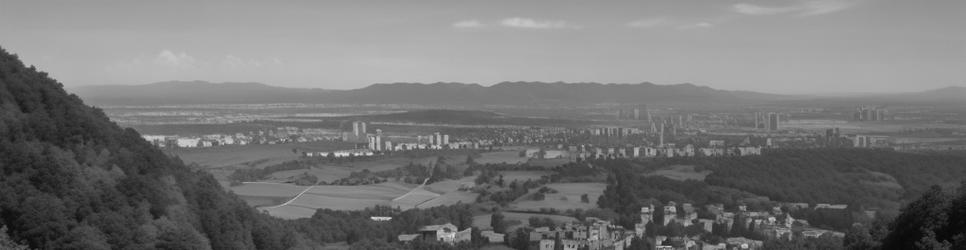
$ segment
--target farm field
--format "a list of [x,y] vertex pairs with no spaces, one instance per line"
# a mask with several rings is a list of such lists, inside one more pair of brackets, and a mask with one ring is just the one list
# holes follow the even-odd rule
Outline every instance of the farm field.
[[204,148],[199,148],[168,150],[167,152],[179,156],[185,163],[195,163],[199,165],[211,168],[236,167],[263,167],[299,158],[300,154],[294,153],[293,149],[298,152],[309,151],[326,151],[352,148],[351,144],[340,142],[311,142],[309,143],[296,143],[288,144],[229,146]]
[[428,191],[423,187],[418,187],[410,192],[391,200],[391,201],[388,205],[395,208],[399,208],[405,210],[415,208],[421,204],[428,201],[436,198],[440,196],[440,194]]
[[468,192],[458,191],[462,187],[469,187],[474,185],[472,181],[474,177],[465,177],[459,180],[446,180],[433,183],[422,187],[418,187],[404,197],[395,198],[391,203],[391,207],[398,207],[402,209],[423,208],[456,204],[459,203],[471,203],[475,201],[478,194]]
[[711,170],[696,171],[695,166],[691,165],[674,165],[659,169],[655,171],[644,174],[647,176],[662,176],[674,180],[682,181],[691,180],[704,181],[706,177],[714,172],[710,171]]
[[300,206],[281,206],[283,207],[267,208],[262,208],[258,210],[262,211],[266,211],[272,216],[283,219],[292,219],[309,218],[316,213],[316,209],[309,208]]
[[440,206],[444,206],[458,204],[469,204],[475,202],[477,197],[479,194],[470,192],[458,191],[452,191],[439,196],[432,199],[424,202],[418,205],[417,208],[428,208]]
[[408,185],[390,182],[377,184],[353,186],[314,186],[298,198],[283,206],[273,207],[264,207],[260,209],[276,217],[290,219],[311,217],[314,213],[316,209],[323,208],[338,210],[359,210],[377,205],[388,205],[391,200],[406,193],[412,188]]
[[475,185],[474,180],[475,176],[471,176],[469,177],[465,177],[458,180],[445,180],[436,182],[426,185],[427,190],[438,193],[445,193],[458,190],[461,187],[471,187]]
[[282,183],[245,183],[241,185],[230,187],[226,186],[229,190],[237,195],[249,205],[255,207],[271,206],[283,203],[294,197],[307,187],[304,187]]
[[[556,193],[547,193],[544,200],[538,201],[532,200],[532,196],[537,190],[532,191],[531,194],[525,195],[519,198],[509,205],[509,210],[522,211],[538,211],[542,208],[548,209],[552,208],[561,211],[572,209],[591,209],[597,207],[597,200],[603,192],[606,187],[606,183],[551,183],[544,186],[559,191]],[[581,196],[586,193],[589,199],[588,203],[581,202]]]
[[467,204],[475,202],[478,194],[470,192],[458,191],[462,187],[470,187],[474,186],[473,179],[476,177],[465,177],[459,180],[446,180],[430,184],[425,187],[428,190],[440,194],[440,195],[415,206],[418,208],[425,208],[450,205],[461,203]]
[[306,188],[303,186],[298,186],[290,184],[280,183],[254,182],[251,182],[240,185],[231,187],[230,191],[234,192],[236,195],[245,196],[281,197],[293,197]]

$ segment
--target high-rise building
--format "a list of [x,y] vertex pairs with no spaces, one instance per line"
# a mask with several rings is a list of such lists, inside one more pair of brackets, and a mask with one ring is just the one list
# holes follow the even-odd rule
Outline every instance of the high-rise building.
[[624,106],[620,107],[617,111],[617,120],[642,120],[646,117],[650,121],[649,113],[646,108],[646,105],[641,104],[636,106],[628,107]]
[[442,145],[448,145],[449,143],[449,136],[448,134],[444,134],[443,136],[442,134]]
[[659,143],[659,146],[663,146],[664,145],[664,141],[665,125],[662,121],[660,129]]
[[826,146],[829,147],[837,147],[839,146],[840,134],[839,128],[829,128],[831,129],[826,129],[825,138]]
[[377,143],[376,138],[375,136],[369,136],[367,137],[368,143],[368,149],[373,151],[377,151],[378,147]]
[[775,131],[779,130],[780,118],[780,114],[778,113],[768,113],[767,125],[767,130],[771,131]]
[[761,120],[761,112],[755,112],[754,115],[754,122],[753,127],[756,129],[760,128]]
[[361,121],[354,121],[353,124],[353,135],[357,138],[361,138],[365,136],[367,132],[366,129],[366,123]]
[[368,139],[368,148],[373,151],[381,151],[385,149],[384,146],[386,145],[383,143],[382,136],[382,131],[381,129],[377,129],[375,135],[371,135],[367,137]]
[[864,106],[856,108],[856,112],[852,115],[854,120],[863,121],[882,121],[887,120],[887,110],[881,107]]
[[442,140],[442,136],[440,132],[435,132],[433,135],[433,139],[432,141],[433,145],[441,146],[443,144]]

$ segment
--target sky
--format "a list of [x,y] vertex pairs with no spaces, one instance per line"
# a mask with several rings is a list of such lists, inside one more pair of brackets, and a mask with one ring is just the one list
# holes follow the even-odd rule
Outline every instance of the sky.
[[728,90],[745,90],[784,94],[904,92],[966,85],[966,0],[639,0],[635,1],[547,0],[330,1],[208,1],[0,0],[0,45],[70,87],[109,84],[141,84],[172,80],[202,80],[216,82],[260,82],[276,86],[339,89],[361,88],[373,83],[406,82],[462,82],[489,85],[504,81],[544,81],[626,83],[650,82],[660,84],[690,83]]

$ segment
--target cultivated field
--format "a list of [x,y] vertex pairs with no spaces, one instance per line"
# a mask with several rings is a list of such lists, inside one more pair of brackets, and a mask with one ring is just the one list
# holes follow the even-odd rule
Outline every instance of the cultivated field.
[[[534,189],[530,194],[521,197],[509,205],[509,210],[522,211],[539,211],[541,208],[548,209],[552,208],[561,211],[572,209],[588,209],[597,208],[597,200],[606,187],[606,183],[551,183],[544,186],[559,191],[556,193],[547,193],[544,200],[538,201],[532,200],[533,195],[538,189]],[[581,196],[586,193],[589,199],[588,203],[581,202]]]
[[353,186],[314,186],[297,198],[286,205],[274,207],[265,207],[261,209],[276,217],[292,219],[295,218],[304,218],[311,217],[314,213],[316,209],[323,208],[338,210],[359,210],[378,205],[388,205],[391,200],[408,192],[412,186],[391,182],[377,184]]
[[430,200],[424,202],[418,205],[417,208],[428,208],[440,206],[444,206],[458,204],[469,204],[475,202],[477,197],[479,194],[471,192],[457,191],[452,191],[439,196]]
[[[329,182],[349,176],[351,172],[366,170],[375,172],[395,169],[410,163],[430,165],[438,159],[437,155],[418,158],[410,158],[399,156],[361,161],[326,163],[311,168],[276,172],[263,182],[252,182],[228,188],[237,194],[249,204],[280,218],[304,218],[312,216],[316,209],[324,208],[338,210],[358,210],[378,205],[387,205],[404,209],[432,207],[475,202],[477,193],[457,191],[462,187],[473,186],[473,177],[468,177],[458,180],[445,180],[421,187],[413,184],[398,183],[393,181],[371,185],[343,186],[325,185],[308,187],[282,183],[292,177],[305,173],[317,176],[319,180]],[[445,157],[445,161],[460,168],[464,166],[465,154]],[[225,177],[229,173],[228,169],[218,168],[208,171],[221,171]]]
[[271,206],[283,203],[294,197],[306,188],[284,183],[246,183],[238,186],[229,187],[229,190],[237,195],[249,205],[255,207]]
[[[301,187],[289,184],[273,183],[250,183],[231,188],[251,203],[262,205],[261,210],[266,211],[273,216],[290,219],[311,217],[317,209],[324,208],[338,210],[359,210],[378,205],[386,205],[403,209],[422,208],[450,205],[460,203],[471,203],[475,201],[477,194],[469,192],[457,191],[461,187],[472,184],[472,177],[467,177],[460,180],[447,180],[420,187],[410,184],[390,182],[369,185],[347,186],[335,186],[329,185],[306,187]],[[295,197],[304,191],[302,195],[285,204],[288,199],[283,199],[279,202],[266,206],[269,201],[280,201],[277,198]],[[266,198],[276,198],[266,202]]]
[[462,187],[471,187],[475,185],[473,181],[474,177],[465,177],[459,180],[446,180],[430,184],[425,187],[428,190],[440,194],[440,195],[417,205],[416,208],[425,208],[450,205],[461,203],[466,204],[475,202],[478,194],[470,192],[458,191]]
[[440,194],[428,191],[423,187],[419,187],[409,192],[390,201],[389,206],[405,210],[415,208],[421,204],[428,201],[436,198],[440,196]]
[[203,166],[216,168],[225,167],[263,167],[299,158],[300,154],[293,153],[293,149],[298,152],[309,151],[327,151],[352,148],[351,144],[340,142],[311,142],[309,143],[302,143],[263,145],[228,146],[204,148],[197,148],[170,150],[169,152],[178,156],[187,163],[195,163]]
[[241,185],[231,187],[230,190],[236,194],[242,196],[253,196],[276,197],[293,197],[306,188],[307,187],[292,185],[293,184],[277,183],[251,182],[249,183],[245,183]]

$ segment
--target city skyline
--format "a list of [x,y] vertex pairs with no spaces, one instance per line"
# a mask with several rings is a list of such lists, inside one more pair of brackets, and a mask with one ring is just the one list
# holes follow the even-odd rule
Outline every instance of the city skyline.
[[354,90],[378,82],[462,82],[489,85],[504,81],[657,83],[662,84],[690,83],[719,89],[791,94],[850,92],[907,92],[966,85],[959,70],[966,67],[966,33],[958,30],[966,18],[959,15],[966,3],[939,0],[928,4],[889,0],[679,1],[618,2],[598,4],[581,1],[487,2],[460,1],[446,2],[285,2],[281,3],[172,1],[136,3],[108,1],[5,1],[0,2],[0,30],[5,48],[18,52],[22,59],[49,72],[68,87],[108,84],[130,85],[172,80],[202,80],[216,82],[261,82],[275,86]]

